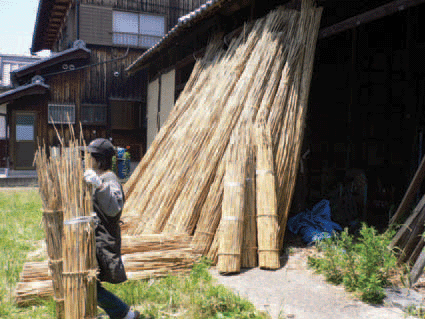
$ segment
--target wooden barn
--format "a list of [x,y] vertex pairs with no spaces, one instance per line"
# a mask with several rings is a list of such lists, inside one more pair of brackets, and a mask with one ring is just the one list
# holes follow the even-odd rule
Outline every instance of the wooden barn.
[[133,160],[140,160],[146,149],[146,83],[146,72],[141,72],[135,76],[129,77],[124,70],[150,47],[162,39],[170,27],[175,25],[179,16],[195,9],[202,2],[183,0],[176,1],[162,0],[139,1],[133,0],[40,0],[33,36],[31,53],[43,50],[52,50],[51,56],[31,65],[15,70],[12,74],[13,89],[0,95],[0,104],[5,104],[7,109],[7,123],[10,131],[8,154],[12,169],[32,169],[34,154],[38,141],[54,146],[60,143],[56,137],[55,128],[63,131],[64,136],[69,135],[68,127],[71,123],[78,134],[81,122],[85,141],[89,141],[97,137],[110,138],[116,146],[129,147]]
[[[292,213],[299,212],[325,197],[333,199],[334,220],[348,227],[353,220],[364,220],[379,226],[386,225],[399,203],[423,157],[424,101],[423,69],[425,65],[420,58],[425,47],[425,30],[422,26],[425,15],[425,5],[423,0],[380,0],[350,1],[320,0],[316,3],[324,8],[322,17],[314,69],[301,163],[293,203]],[[203,56],[207,43],[213,34],[223,33],[223,46],[227,45],[232,37],[242,31],[245,22],[261,17],[277,6],[282,5],[298,9],[302,0],[247,1],[241,0],[211,0],[193,12],[180,18],[178,24],[161,41],[141,55],[126,71],[135,76],[147,71],[148,82],[147,93],[147,144],[150,145],[188,79],[196,59]]]

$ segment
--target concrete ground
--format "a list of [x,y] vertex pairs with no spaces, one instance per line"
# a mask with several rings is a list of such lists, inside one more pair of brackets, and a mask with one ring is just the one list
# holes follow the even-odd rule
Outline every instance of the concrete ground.
[[336,286],[326,283],[324,277],[313,272],[307,265],[307,256],[304,249],[298,249],[286,260],[282,259],[282,266],[279,270],[273,271],[263,270],[256,268],[243,270],[240,274],[224,276],[219,274],[215,268],[211,270],[212,275],[217,279],[218,283],[230,288],[253,303],[257,309],[268,312],[273,319],[295,318],[300,319],[391,319],[414,318],[409,316],[398,307],[392,305],[374,306],[362,302],[344,290],[343,286]]

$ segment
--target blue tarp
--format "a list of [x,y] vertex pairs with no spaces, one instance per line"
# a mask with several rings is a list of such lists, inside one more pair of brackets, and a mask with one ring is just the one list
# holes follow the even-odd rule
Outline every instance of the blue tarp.
[[288,228],[292,233],[301,235],[304,242],[310,244],[315,242],[315,241],[330,237],[331,234],[336,231],[342,231],[342,227],[331,220],[331,214],[330,205],[328,200],[322,200],[313,207],[312,210],[306,210],[289,219],[287,224]]

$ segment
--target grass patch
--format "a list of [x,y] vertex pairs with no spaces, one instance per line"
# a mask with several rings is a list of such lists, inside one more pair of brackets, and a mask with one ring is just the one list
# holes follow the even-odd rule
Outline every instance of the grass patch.
[[28,308],[21,308],[17,307],[14,301],[14,293],[24,261],[26,261],[28,252],[33,251],[37,248],[38,244],[44,237],[44,231],[41,222],[42,213],[41,206],[41,200],[38,193],[38,189],[34,188],[18,188],[14,189],[2,190],[0,193],[0,211],[2,214],[2,221],[0,225],[0,318],[52,318],[53,303],[48,301],[41,304],[40,306]]
[[[164,278],[138,281],[129,281],[118,285],[104,284],[105,288],[111,291],[143,313],[146,318],[161,318],[210,319],[214,318],[263,319],[270,318],[267,314],[258,312],[251,303],[230,291],[223,286],[215,284],[208,270],[210,263],[204,258],[200,263],[196,264],[189,274],[178,276],[168,276]],[[44,231],[42,225],[42,207],[37,188],[19,188],[11,190],[1,190],[0,195],[0,209],[3,219],[0,225],[0,318],[55,318],[53,299],[41,302],[38,306],[24,307],[17,307],[14,301],[14,292],[24,263],[27,259],[28,253],[38,249],[40,241],[44,239]]]
[[314,268],[320,273],[324,274],[328,281],[338,285],[343,284],[348,291],[356,293],[364,301],[369,303],[378,304],[382,303],[385,297],[384,288],[390,285],[390,279],[397,268],[397,259],[393,251],[388,248],[391,241],[394,235],[394,231],[389,230],[379,235],[376,230],[363,224],[358,237],[351,236],[346,228],[340,235],[317,242],[318,254],[308,259],[309,265]]
[[228,318],[237,318],[242,319],[255,318],[260,319],[270,318],[265,314],[257,311],[251,303],[237,295],[221,285],[215,285],[211,275],[208,270],[209,266],[209,261],[204,259],[195,266],[188,275],[176,276],[171,275],[160,279],[153,279],[149,281],[130,281],[120,285],[104,284],[105,288],[113,292],[129,304],[135,304],[137,309],[143,313],[146,318],[190,318],[195,319]]

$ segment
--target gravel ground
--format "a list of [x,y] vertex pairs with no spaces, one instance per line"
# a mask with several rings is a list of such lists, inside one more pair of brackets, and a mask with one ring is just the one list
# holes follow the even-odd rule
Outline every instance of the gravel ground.
[[300,319],[397,319],[410,318],[400,308],[392,306],[375,306],[364,303],[357,299],[353,295],[346,292],[342,286],[336,286],[326,283],[324,277],[313,272],[307,265],[308,249],[297,248],[287,259],[282,259],[282,266],[279,270],[273,271],[262,270],[257,268],[243,270],[240,274],[227,276],[219,275],[215,267],[211,271],[212,275],[223,285],[230,288],[253,303],[257,309],[268,312],[273,319],[295,318]]

